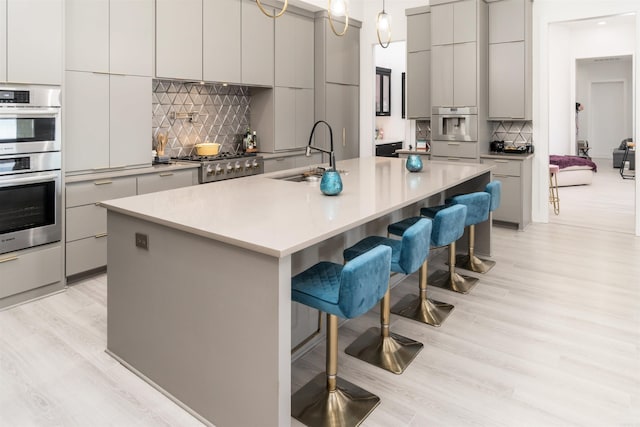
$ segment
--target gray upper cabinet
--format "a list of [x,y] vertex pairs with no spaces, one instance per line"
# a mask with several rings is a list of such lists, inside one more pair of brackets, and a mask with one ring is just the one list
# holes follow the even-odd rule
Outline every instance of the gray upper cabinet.
[[[255,4],[255,2],[243,1],[242,6],[242,28],[241,43],[242,73],[242,83],[252,85],[273,86],[274,82],[274,19],[266,17]],[[220,41],[220,43],[225,43],[228,35]]]
[[[358,28],[353,26],[350,19],[349,28],[345,35],[340,37],[335,35],[332,31],[327,18],[322,21],[325,27],[323,34],[324,42],[326,46],[324,53],[326,56],[325,68],[326,78],[326,82],[353,85],[359,85],[360,32]],[[335,25],[338,32],[343,28],[343,24],[336,20]]]
[[203,28],[203,79],[207,81],[232,82],[241,83],[241,39],[240,35],[242,19],[241,11],[242,5],[242,0],[203,0],[203,9],[202,14],[205,24]]
[[275,21],[275,85],[280,87],[313,88],[314,84],[314,24],[311,18],[288,12]]
[[453,55],[454,59],[453,72],[453,106],[473,106],[477,105],[477,45],[474,41],[469,43],[453,44]]
[[431,18],[430,7],[406,9],[407,21],[407,75],[406,79],[407,113],[407,118],[414,119],[429,118],[431,114]]
[[6,72],[7,58],[7,42],[6,21],[7,17],[6,0],[0,0],[0,82],[3,82],[7,80]]
[[523,41],[525,38],[525,0],[503,0],[489,4],[489,43],[500,43],[518,41]]
[[433,46],[451,44],[453,43],[453,12],[454,14],[453,4],[441,4],[443,5],[431,6],[431,42]]
[[453,106],[453,96],[454,56],[453,45],[441,45],[437,46],[433,46],[431,53],[432,54],[431,81],[431,102],[434,107],[447,106]]
[[66,17],[65,26],[66,35],[65,40],[65,70],[84,71],[109,73],[109,0],[96,0],[92,1],[80,0],[65,0],[65,13]]
[[[156,0],[156,76],[160,78],[178,78],[198,81],[202,80],[203,60],[203,22],[202,18],[203,6],[202,0]],[[226,38],[218,42],[222,43]]]
[[477,6],[476,0],[464,0],[459,2],[453,3],[453,43],[460,43],[475,42],[477,39]]
[[6,53],[6,80],[10,82],[60,85],[62,81],[63,4],[62,0],[7,0],[6,5],[6,13],[5,20],[0,20],[0,32],[5,32],[0,41],[4,40],[6,44],[0,51]]
[[530,120],[532,116],[532,38],[531,27],[532,5],[530,0],[504,0],[489,3],[489,118],[496,119],[511,119]]

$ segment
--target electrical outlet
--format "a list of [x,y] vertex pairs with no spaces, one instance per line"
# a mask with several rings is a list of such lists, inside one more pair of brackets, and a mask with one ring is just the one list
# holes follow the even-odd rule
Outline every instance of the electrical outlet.
[[135,246],[143,249],[148,250],[148,236],[147,234],[139,233],[135,233]]

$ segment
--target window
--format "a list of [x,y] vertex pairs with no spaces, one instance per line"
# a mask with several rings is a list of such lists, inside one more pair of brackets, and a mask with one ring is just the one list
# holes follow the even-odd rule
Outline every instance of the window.
[[390,82],[391,78],[391,69],[376,67],[376,116],[390,116],[391,114]]

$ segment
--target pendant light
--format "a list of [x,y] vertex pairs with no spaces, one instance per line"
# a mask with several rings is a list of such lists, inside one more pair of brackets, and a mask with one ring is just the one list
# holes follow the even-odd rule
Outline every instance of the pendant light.
[[265,15],[270,18],[277,18],[284,14],[287,8],[288,4],[288,0],[284,0],[284,4],[280,12],[272,14],[268,13],[262,5],[260,0],[255,0],[259,8],[262,12]]
[[[348,0],[328,0],[328,7],[327,9],[329,21],[331,28],[335,35],[339,36],[343,36],[347,32],[348,28],[348,23],[349,19],[348,12]],[[337,32],[334,25],[333,17],[339,17],[344,16],[345,20],[343,29],[341,32]]]
[[[391,39],[391,18],[389,14],[385,10],[385,0],[383,0],[383,7],[381,12],[377,14],[376,28],[377,32],[377,36],[379,43],[382,48],[386,48],[389,46]],[[385,42],[383,42],[383,38],[387,38]],[[382,32],[383,36],[380,36]]]

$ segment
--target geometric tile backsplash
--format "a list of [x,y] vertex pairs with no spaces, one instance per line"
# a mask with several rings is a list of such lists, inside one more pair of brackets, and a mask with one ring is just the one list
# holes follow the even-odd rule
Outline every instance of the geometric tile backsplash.
[[533,138],[532,121],[498,121],[496,122],[491,122],[493,125],[492,129],[491,141],[512,141],[515,143],[522,143],[533,144]]
[[[216,83],[204,84],[167,80],[153,79],[152,109],[153,113],[152,122],[153,148],[155,148],[157,133],[168,133],[168,141],[164,154],[172,156],[182,156],[195,154],[194,144],[208,141],[221,143],[220,152],[238,150],[239,136],[249,127],[250,111],[250,92],[247,86],[226,86]],[[171,118],[171,112],[180,113],[196,113],[193,119]]]

